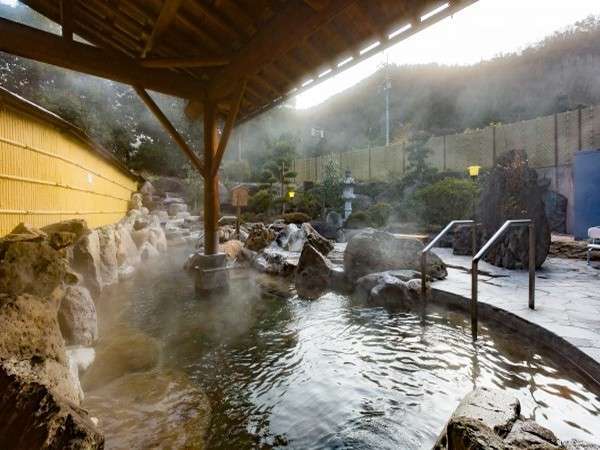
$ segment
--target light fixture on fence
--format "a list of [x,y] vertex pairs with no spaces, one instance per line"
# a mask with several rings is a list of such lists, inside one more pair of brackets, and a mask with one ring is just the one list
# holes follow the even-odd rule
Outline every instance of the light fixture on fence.
[[474,181],[479,175],[479,171],[480,173],[481,166],[477,165],[472,165],[467,168],[470,176]]

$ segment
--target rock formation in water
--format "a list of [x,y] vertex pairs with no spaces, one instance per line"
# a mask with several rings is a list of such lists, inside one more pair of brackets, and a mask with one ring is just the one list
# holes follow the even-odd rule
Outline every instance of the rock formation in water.
[[336,270],[329,260],[311,244],[307,241],[303,247],[295,273],[295,285],[298,295],[303,298],[311,299],[315,299],[321,296],[331,287],[333,274]]
[[520,413],[520,403],[518,399],[497,390],[482,387],[476,389],[464,397],[443,430],[432,450],[516,450],[521,449],[554,450],[596,450],[600,449],[597,445],[574,440],[565,442],[560,442],[553,432],[532,420],[524,418]]
[[[543,199],[544,189],[538,185],[537,172],[529,167],[526,152],[522,150],[512,150],[500,156],[487,178],[481,197],[479,211],[485,239],[489,239],[507,219],[533,219],[535,223],[536,243],[536,267],[540,268],[548,255],[550,244],[550,230],[545,211],[545,207]],[[511,269],[528,268],[528,230],[526,226],[520,226],[509,230],[504,237],[485,255],[485,260],[497,266]]]
[[[422,242],[413,238],[397,237],[389,233],[372,229],[366,229],[354,235],[348,243],[344,255],[344,270],[347,278],[354,281],[367,274],[399,269],[410,269],[420,271],[420,256],[424,246]],[[427,270],[429,278],[442,279],[447,276],[446,266],[437,255],[430,253],[427,258]]]

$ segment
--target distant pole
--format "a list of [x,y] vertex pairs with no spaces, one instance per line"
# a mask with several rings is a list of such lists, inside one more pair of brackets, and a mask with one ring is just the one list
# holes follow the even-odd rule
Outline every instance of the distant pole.
[[389,107],[389,80],[386,80],[386,91],[385,89],[386,95],[386,146],[389,146],[390,142],[390,128]]

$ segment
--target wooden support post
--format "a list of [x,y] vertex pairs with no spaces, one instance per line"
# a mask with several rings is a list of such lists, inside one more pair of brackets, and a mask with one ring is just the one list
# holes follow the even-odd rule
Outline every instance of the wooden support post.
[[218,247],[218,234],[217,232],[219,213],[218,165],[216,165],[217,135],[216,112],[216,105],[212,102],[206,102],[204,105],[204,161],[206,169],[204,180],[204,251],[205,255],[212,255],[217,253]]

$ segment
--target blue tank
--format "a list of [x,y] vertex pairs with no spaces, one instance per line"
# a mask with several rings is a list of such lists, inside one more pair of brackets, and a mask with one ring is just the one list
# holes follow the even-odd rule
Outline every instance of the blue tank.
[[573,168],[574,192],[574,235],[576,239],[585,239],[588,237],[587,232],[588,228],[595,226],[600,226],[600,150],[588,150],[575,152]]

